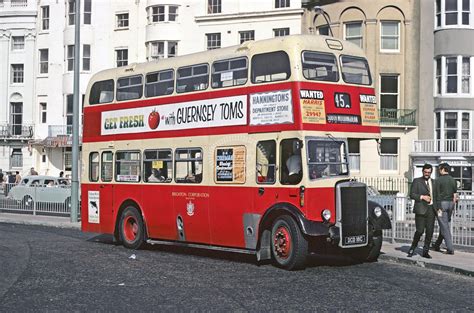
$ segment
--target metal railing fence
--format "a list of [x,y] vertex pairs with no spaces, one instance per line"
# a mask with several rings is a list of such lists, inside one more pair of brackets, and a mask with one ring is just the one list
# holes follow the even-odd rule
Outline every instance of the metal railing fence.
[[[1,185],[0,192],[0,212],[2,211],[16,213],[27,213],[35,215],[37,214],[60,215],[70,215],[70,197],[66,198],[65,200],[60,202],[46,201],[42,201],[40,193],[41,193],[40,189],[44,189],[46,186],[30,187],[28,188],[28,192],[25,192],[21,197],[17,198],[12,197],[10,192],[17,184],[5,183]],[[51,187],[46,187],[47,188],[62,188],[70,191],[70,186],[55,186]]]
[[[413,201],[409,198],[403,195],[378,195],[374,196],[369,196],[369,199],[375,201],[385,209],[391,218],[392,230],[384,230],[384,238],[389,239],[393,242],[398,240],[410,242],[413,238],[415,231],[415,215],[413,212]],[[453,243],[456,245],[474,247],[474,194],[465,192],[460,194],[460,199],[456,205],[451,221],[451,230],[453,237]],[[438,223],[435,221],[435,228],[433,238],[433,242],[438,237],[439,231]]]

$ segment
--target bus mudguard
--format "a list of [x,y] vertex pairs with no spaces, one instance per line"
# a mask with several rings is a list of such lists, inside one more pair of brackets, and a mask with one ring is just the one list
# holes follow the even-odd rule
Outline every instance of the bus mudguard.
[[329,224],[321,222],[311,221],[305,218],[301,211],[293,205],[289,203],[278,203],[268,209],[263,216],[260,222],[258,235],[259,233],[257,248],[257,261],[271,259],[271,231],[272,223],[275,219],[277,217],[285,214],[293,217],[299,226],[302,233],[309,236],[329,236]]
[[[375,202],[371,200],[368,201],[369,217],[369,222],[372,226],[374,232],[380,231],[386,229],[391,229],[391,223],[390,218],[387,212],[382,206]],[[379,208],[381,212],[381,215],[377,217],[375,213],[375,208]]]

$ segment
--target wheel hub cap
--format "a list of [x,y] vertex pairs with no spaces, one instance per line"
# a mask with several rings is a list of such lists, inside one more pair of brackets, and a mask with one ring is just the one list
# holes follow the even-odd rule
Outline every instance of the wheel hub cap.
[[274,236],[273,245],[274,243],[274,249],[278,257],[285,259],[288,258],[289,254],[291,250],[291,237],[288,231],[285,227],[279,227],[276,232]]

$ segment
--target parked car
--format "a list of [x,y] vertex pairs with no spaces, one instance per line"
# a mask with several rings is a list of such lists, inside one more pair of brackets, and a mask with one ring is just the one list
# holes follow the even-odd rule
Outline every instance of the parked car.
[[27,207],[33,207],[35,202],[63,203],[69,208],[71,201],[71,187],[68,179],[49,176],[33,175],[35,176],[27,176],[23,178],[19,184],[11,188],[8,194],[8,198],[13,199],[21,203]]

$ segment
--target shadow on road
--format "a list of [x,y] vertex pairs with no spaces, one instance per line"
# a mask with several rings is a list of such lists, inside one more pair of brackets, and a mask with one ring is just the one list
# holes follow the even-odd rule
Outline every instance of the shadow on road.
[[[224,260],[234,262],[253,264],[259,266],[268,265],[273,263],[269,260],[257,262],[255,254],[247,254],[232,252],[211,250],[203,248],[188,247],[158,244],[145,244],[142,250],[149,251],[157,251],[176,254],[179,255],[187,255],[213,259]],[[307,267],[317,267],[324,266],[337,267],[350,266],[361,263],[346,255],[330,254],[320,254],[312,253],[308,256],[307,263]],[[95,242],[110,245],[121,246],[121,244],[115,241],[113,235],[101,234],[93,237],[87,240],[89,242]]]

